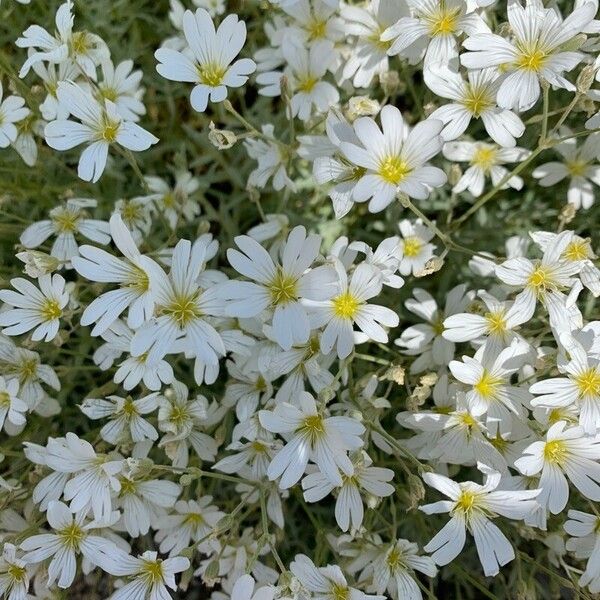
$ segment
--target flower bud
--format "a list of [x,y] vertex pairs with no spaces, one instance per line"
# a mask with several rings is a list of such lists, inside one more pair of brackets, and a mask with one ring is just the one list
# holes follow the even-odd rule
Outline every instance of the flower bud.
[[409,505],[407,510],[412,510],[416,509],[425,496],[425,489],[421,480],[421,478],[416,475],[412,474],[408,476],[408,485]]
[[222,150],[230,148],[236,143],[238,139],[236,135],[231,131],[223,129],[217,129],[212,121],[209,123],[209,131],[208,136],[209,140],[218,150]]
[[440,257],[434,256],[427,261],[423,269],[417,273],[415,273],[415,276],[420,278],[434,273],[440,270],[444,264],[444,260]]
[[60,261],[56,258],[43,252],[34,250],[26,250],[16,254],[16,257],[25,264],[24,271],[29,277],[36,278],[43,276],[41,275],[49,274],[58,269],[60,265]]
[[218,583],[220,579],[219,574],[220,567],[219,562],[216,558],[208,564],[206,569],[202,577],[203,582],[206,586],[210,587],[214,587]]
[[384,374],[381,379],[393,381],[399,385],[403,385],[405,381],[405,370],[400,364],[395,364],[390,367]]
[[380,73],[379,80],[385,95],[390,96],[395,94],[399,92],[401,83],[399,73],[396,71],[391,70],[381,74]]
[[373,116],[377,115],[381,108],[379,102],[366,96],[357,96],[350,98],[348,104],[347,116],[351,122],[352,121],[361,116]]
[[592,86],[596,76],[596,68],[592,65],[585,65],[582,69],[577,78],[576,83],[577,91],[584,94],[588,92],[591,87]]

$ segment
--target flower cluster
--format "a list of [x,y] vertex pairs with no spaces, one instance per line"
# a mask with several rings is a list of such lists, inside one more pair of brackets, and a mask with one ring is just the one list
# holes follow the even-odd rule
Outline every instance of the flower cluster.
[[51,2],[52,10],[21,0],[0,4],[0,17],[10,25],[0,36],[0,233],[0,597],[9,600],[58,596],[139,600],[205,596],[215,600],[410,600],[455,597],[525,598],[590,597],[600,592],[600,269],[597,259],[600,170],[600,34],[597,1],[487,0],[265,0],[253,4],[221,0],[169,0],[169,11],[161,3]]

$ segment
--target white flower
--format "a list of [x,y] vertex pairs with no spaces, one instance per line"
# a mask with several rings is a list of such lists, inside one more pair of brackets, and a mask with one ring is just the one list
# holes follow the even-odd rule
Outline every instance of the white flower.
[[18,133],[16,124],[26,118],[30,113],[29,108],[25,107],[25,100],[19,96],[9,96],[3,99],[3,88],[0,80],[0,148],[5,148],[16,141]]
[[418,545],[403,539],[397,539],[389,545],[384,545],[362,573],[361,580],[372,574],[372,582],[367,589],[371,592],[382,594],[387,591],[392,597],[404,600],[422,600],[422,594],[416,579],[415,571],[419,571],[430,577],[434,577],[437,573],[437,569],[433,560],[427,556],[418,556]]
[[569,186],[567,194],[568,202],[578,209],[587,209],[591,207],[595,198],[594,188],[593,184],[600,185],[600,164],[596,163],[600,150],[600,136],[593,134],[587,137],[583,145],[578,148],[576,139],[566,140],[552,147],[563,157],[563,162],[551,162],[542,164],[533,171],[532,176],[539,180],[539,184],[544,187],[552,187],[565,178],[569,178]]
[[327,478],[336,486],[341,486],[342,480],[340,470],[349,477],[353,474],[353,466],[346,451],[359,449],[363,443],[360,437],[365,431],[364,426],[354,419],[347,417],[327,417],[318,409],[312,394],[303,391],[299,398],[299,407],[286,403],[279,403],[273,411],[260,410],[259,415],[260,424],[268,431],[289,437],[289,441],[275,456],[269,465],[268,476],[271,481],[281,477],[279,485],[282,490],[291,487],[304,475],[309,459],[315,463]]
[[70,61],[66,61],[59,64],[36,62],[32,65],[34,71],[41,80],[47,92],[47,96],[40,105],[39,109],[44,120],[49,121],[68,118],[69,112],[65,106],[60,104],[56,93],[58,88],[58,84],[62,81],[76,81],[80,74],[80,70],[78,66]]
[[137,245],[149,232],[152,225],[152,196],[138,196],[128,199],[121,199],[116,201],[114,207],[114,213],[120,215],[122,220],[130,231]]
[[71,501],[70,506],[71,512],[84,513],[91,509],[95,519],[107,518],[111,513],[112,509],[111,494],[120,490],[120,483],[116,476],[122,469],[122,460],[111,460],[109,456],[101,454],[97,454],[91,444],[73,433],[68,432],[64,438],[55,439],[49,438],[45,455],[45,464],[53,470],[62,473],[74,474],[64,487],[64,498]]
[[187,170],[180,170],[175,173],[175,180],[174,185],[170,185],[166,180],[156,176],[145,176],[145,180],[151,193],[147,198],[151,200],[151,205],[156,207],[162,213],[169,223],[170,227],[175,230],[181,217],[188,221],[194,220],[200,212],[198,202],[193,197],[200,187],[200,180]]
[[12,428],[23,426],[26,421],[25,414],[28,410],[27,404],[17,396],[19,388],[19,381],[15,379],[11,379],[6,381],[4,377],[0,376],[0,430],[5,429],[8,424],[15,426]]
[[354,87],[359,88],[369,87],[374,77],[389,72],[389,60],[387,52],[392,42],[381,42],[380,37],[382,32],[395,23],[401,18],[409,15],[409,10],[405,0],[379,0],[368,3],[365,7],[357,6],[343,5],[340,13],[345,22],[344,29],[346,36],[356,36],[356,41],[349,57],[345,61],[343,72],[344,79],[351,79]]
[[411,366],[411,372],[421,372],[430,366],[432,360],[434,365],[446,365],[454,358],[455,345],[443,337],[445,319],[454,314],[463,312],[469,302],[471,294],[466,292],[466,285],[460,285],[453,288],[448,292],[443,311],[439,308],[434,298],[427,292],[419,287],[412,290],[414,298],[410,298],[404,303],[407,309],[427,321],[404,329],[400,338],[395,339],[395,344],[401,347],[407,355],[421,355]]
[[574,553],[576,559],[588,559],[585,570],[579,580],[579,585],[583,587],[588,586],[593,595],[600,592],[600,537],[599,528],[600,522],[598,516],[575,510],[568,510],[569,519],[564,524],[564,530],[572,537],[566,541],[566,549]]
[[320,600],[337,600],[341,597],[348,598],[352,598],[352,600],[384,600],[384,596],[378,596],[368,595],[355,588],[350,587],[341,569],[336,565],[329,565],[325,567],[317,568],[309,557],[299,553],[290,564],[290,570],[297,577],[300,582],[309,593]]
[[582,264],[578,261],[567,261],[562,256],[572,240],[573,232],[565,231],[555,237],[546,247],[541,260],[531,260],[523,257],[511,258],[496,267],[495,271],[498,278],[506,284],[524,289],[520,293],[521,298],[514,300],[522,306],[522,317],[526,322],[533,316],[538,299],[544,304],[549,312],[551,320],[554,325],[561,323],[568,317],[568,313],[565,309],[565,297],[562,291],[569,291],[575,283],[573,276],[580,271]]
[[194,13],[188,9],[183,16],[183,30],[188,47],[186,53],[167,48],[161,48],[154,53],[159,63],[156,68],[159,74],[170,80],[188,82],[196,84],[191,93],[191,104],[195,111],[202,112],[206,110],[209,98],[214,103],[221,102],[227,98],[227,87],[237,88],[245,85],[249,75],[256,69],[256,64],[250,59],[242,59],[232,62],[242,49],[246,39],[246,26],[243,21],[239,21],[237,15],[231,14],[224,19],[216,31],[211,16],[206,10],[200,8]]
[[96,80],[96,66],[110,57],[110,53],[104,41],[97,35],[84,31],[73,32],[73,0],[68,0],[59,7],[55,15],[56,35],[52,35],[46,30],[38,25],[32,25],[23,32],[22,36],[15,41],[16,45],[21,48],[39,49],[35,51],[31,51],[28,58],[23,65],[19,73],[19,77],[25,77],[29,71],[31,67],[42,61],[57,64],[68,62],[73,62],[85,75],[93,80]]
[[513,416],[518,420],[524,420],[526,413],[524,409],[531,397],[527,390],[521,387],[511,385],[510,380],[512,375],[522,367],[528,356],[528,345],[516,340],[509,347],[502,350],[498,346],[487,349],[484,345],[478,350],[473,358],[464,355],[462,362],[454,360],[449,363],[450,370],[455,378],[469,387],[466,397],[471,413],[476,417],[487,413],[487,426],[493,435],[497,427],[501,433],[509,434],[513,429]]
[[11,145],[27,166],[35,166],[38,156],[38,147],[34,135],[43,138],[43,133],[46,122],[40,119],[36,119],[34,115],[30,113],[28,116],[17,124],[17,137]]
[[122,260],[103,250],[89,245],[80,246],[79,255],[72,258],[73,268],[88,280],[99,282],[120,284],[119,288],[99,295],[85,310],[81,318],[81,325],[95,324],[91,334],[95,336],[100,335],[114,323],[125,310],[129,309],[127,323],[129,327],[136,329],[153,316],[155,297],[150,287],[150,278],[139,251],[131,234],[118,214],[113,214],[110,220],[110,234],[114,243],[124,256]]
[[228,260],[235,270],[254,282],[230,281],[222,287],[222,296],[230,301],[226,309],[227,315],[241,317],[253,317],[268,309],[272,314],[273,338],[287,351],[295,344],[302,344],[308,341],[311,327],[305,300],[317,301],[330,299],[335,293],[337,280],[335,271],[329,264],[311,268],[318,256],[321,239],[316,233],[307,235],[304,226],[297,226],[291,231],[285,244],[280,250],[281,260],[277,264],[261,245],[249,236],[237,236],[234,241],[242,252],[230,248],[227,253]]
[[22,278],[11,279],[11,285],[18,291],[6,290],[0,290],[0,300],[12,308],[0,312],[0,325],[5,336],[19,335],[33,329],[31,336],[32,341],[50,341],[55,338],[58,332],[63,311],[69,300],[69,294],[65,290],[65,279],[58,274],[52,275],[42,275],[38,280],[39,289],[31,282]]
[[76,558],[79,553],[91,563],[110,573],[116,557],[122,554],[114,543],[100,536],[91,534],[90,531],[102,525],[96,522],[84,523],[85,513],[73,514],[66,505],[61,502],[51,501],[48,507],[46,518],[54,532],[41,534],[28,537],[20,544],[20,548],[26,551],[22,559],[28,563],[39,563],[50,557],[53,557],[48,566],[48,585],[51,586],[56,580],[58,587],[65,589],[70,587],[75,577],[77,565]]
[[[360,492],[362,491],[374,498],[381,498],[389,496],[395,492],[394,486],[388,483],[393,479],[394,473],[391,469],[372,467],[372,461],[365,455],[354,464],[354,474],[350,477],[343,477],[342,486],[337,488],[338,493],[335,506],[335,515],[336,521],[341,530],[347,532],[352,526],[352,531],[358,531],[362,524],[364,515],[363,500]],[[324,498],[336,488],[326,476],[320,472],[307,474],[302,481],[304,499],[308,502],[316,502]]]
[[437,95],[454,101],[436,109],[429,117],[440,120],[446,125],[440,134],[445,141],[454,140],[466,131],[472,119],[481,119],[487,133],[499,145],[505,147],[514,147],[516,143],[515,137],[521,137],[525,130],[525,126],[519,117],[510,110],[498,108],[496,104],[496,94],[502,80],[496,69],[473,70],[467,73],[467,81],[458,73],[442,65],[434,65],[424,70],[424,79],[428,87]]
[[273,600],[277,589],[273,586],[263,586],[255,589],[255,580],[250,574],[243,574],[236,580],[231,593],[231,600]]
[[426,47],[425,60],[426,65],[439,63],[446,64],[458,57],[458,51],[456,38],[463,33],[470,35],[489,31],[488,27],[478,14],[474,12],[466,15],[466,5],[464,0],[410,0],[413,15],[400,18],[397,22],[382,33],[380,38],[382,42],[392,42],[387,51],[388,55],[393,56],[399,54],[413,58],[421,53],[421,48]]
[[405,219],[398,224],[401,235],[400,245],[401,259],[399,265],[399,272],[404,276],[412,274],[417,275],[422,272],[428,260],[433,257],[436,245],[429,243],[434,237],[435,233],[419,219],[412,221]]
[[382,240],[374,252],[370,246],[363,242],[354,242],[349,245],[349,250],[357,250],[365,255],[364,263],[370,265],[380,273],[383,285],[398,289],[404,285],[404,281],[401,276],[396,275],[400,265],[400,258],[402,250],[402,244],[399,236],[393,236]]
[[[443,155],[450,160],[460,162],[467,162],[471,164],[451,191],[458,193],[467,190],[477,198],[484,192],[486,175],[490,177],[494,186],[499,184],[509,172],[503,165],[507,163],[521,162],[530,155],[530,151],[522,148],[502,148],[495,145],[481,142],[447,142],[443,148]],[[502,188],[506,189],[510,187],[519,190],[523,187],[523,180],[516,175],[509,178]]]
[[283,152],[280,145],[276,141],[274,135],[274,127],[270,124],[264,124],[261,129],[265,138],[248,139],[244,141],[244,145],[249,156],[258,162],[257,168],[252,171],[248,178],[248,185],[261,188],[264,188],[269,178],[273,179],[273,188],[277,191],[281,191],[284,187],[295,192],[295,184],[288,176],[286,170],[288,159]]
[[94,182],[98,181],[105,169],[108,153],[108,149],[111,144],[116,144],[128,150],[139,151],[147,150],[151,145],[158,142],[158,138],[136,124],[123,118],[117,111],[116,105],[109,100],[99,101],[88,91],[72,82],[59,82],[57,92],[59,102],[67,107],[71,115],[81,122],[68,119],[59,119],[49,122],[45,129],[45,136],[47,144],[57,150],[64,151],[83,144],[89,144],[80,157],[78,169],[78,174],[81,179]]
[[132,556],[120,557],[113,570],[115,575],[132,579],[110,596],[111,600],[125,600],[166,599],[171,597],[167,589],[177,590],[177,585],[175,579],[175,574],[186,570],[190,565],[189,559],[181,556],[172,556],[166,559],[160,559],[155,551],[146,551],[138,559]]
[[103,78],[98,84],[98,88],[102,97],[114,103],[121,117],[128,121],[138,121],[141,115],[145,114],[146,110],[141,100],[145,90],[139,86],[143,75],[141,71],[133,71],[134,64],[132,60],[124,60],[116,66],[110,60],[106,60],[101,63]]
[[158,518],[153,525],[157,530],[155,538],[159,545],[160,553],[169,553],[169,556],[174,556],[189,545],[192,540],[197,543],[212,531],[224,514],[211,504],[213,496],[203,496],[196,500],[185,501],[181,500],[175,503],[175,512]]
[[128,441],[139,442],[158,439],[158,433],[154,427],[143,418],[143,416],[156,410],[158,406],[159,395],[155,392],[136,400],[129,398],[122,398],[118,396],[109,396],[105,399],[87,398],[80,406],[81,411],[91,419],[109,418],[110,420],[100,430],[101,437],[110,444],[117,445]]
[[142,325],[136,332],[131,343],[131,352],[133,356],[147,355],[147,359],[154,362],[173,350],[174,342],[179,339],[191,356],[197,356],[209,365],[216,365],[220,357],[226,353],[222,338],[215,328],[208,322],[207,317],[222,314],[223,307],[215,287],[204,289],[199,286],[198,279],[203,269],[207,248],[202,244],[193,245],[187,240],[180,240],[173,252],[171,269],[169,275],[156,263],[147,257],[141,257],[142,265],[148,273],[156,307],[154,317]]
[[[352,351],[355,344],[372,340],[386,344],[389,336],[383,327],[396,327],[399,322],[398,314],[386,307],[366,302],[380,293],[383,285],[381,272],[369,264],[363,263],[357,266],[350,278],[339,259],[335,264],[340,281],[339,292],[328,301],[310,303],[313,311],[312,321],[313,327],[325,327],[321,339],[321,352],[328,354],[335,348],[339,359],[346,358]],[[354,325],[358,326],[359,332],[354,331]]]
[[596,356],[587,353],[581,344],[571,336],[563,335],[560,339],[570,356],[570,360],[563,368],[567,376],[547,379],[533,384],[529,389],[531,393],[536,395],[535,399],[531,401],[532,406],[539,406],[545,408],[567,407],[574,404],[579,410],[579,424],[587,434],[594,435],[600,428],[600,359]]
[[104,221],[90,218],[85,209],[97,207],[97,201],[93,199],[81,198],[71,198],[63,205],[57,206],[49,212],[49,219],[36,222],[26,228],[21,235],[20,242],[27,248],[36,248],[43,244],[50,236],[57,235],[52,245],[51,255],[63,262],[69,267],[71,259],[78,254],[78,246],[75,234],[81,235],[97,243],[105,245],[110,242],[109,225]]
[[330,83],[322,80],[330,66],[333,58],[333,43],[321,40],[308,48],[292,44],[283,46],[282,50],[287,66],[283,74],[277,71],[268,72],[259,74],[256,79],[257,83],[264,86],[259,91],[260,95],[271,96],[277,96],[282,93],[281,84],[282,75],[286,76],[291,93],[290,109],[292,117],[297,117],[303,121],[307,121],[313,112],[324,113],[339,101],[339,93],[336,87]]
[[516,520],[522,520],[537,507],[535,498],[540,494],[540,490],[513,491],[503,491],[497,490],[501,478],[500,473],[479,464],[480,470],[486,474],[484,486],[471,482],[457,483],[442,475],[431,473],[424,473],[423,478],[426,483],[438,490],[450,499],[423,506],[419,509],[428,514],[451,512],[451,519],[424,548],[428,552],[433,552],[432,559],[439,565],[446,565],[456,558],[464,546],[467,528],[474,538],[478,555],[486,576],[498,575],[500,567],[514,559],[515,555],[511,544],[498,527],[489,519],[499,515]]
[[7,600],[25,600],[28,596],[30,569],[27,562],[17,557],[16,548],[12,543],[5,543],[2,550],[2,555],[0,558],[0,594]]
[[600,500],[600,442],[599,437],[586,437],[582,427],[567,427],[566,421],[559,421],[551,426],[547,432],[545,440],[534,442],[525,449],[522,457],[515,461],[515,466],[520,472],[529,477],[537,474],[542,471],[538,486],[541,490],[538,501],[542,507],[547,507],[552,514],[557,514],[565,508],[569,497],[568,478],[584,497],[594,501]]
[[426,165],[427,162],[442,150],[442,139],[439,134],[444,125],[440,120],[430,119],[418,123],[412,130],[406,125],[399,110],[391,105],[385,105],[380,114],[382,130],[371,117],[361,117],[355,121],[353,127],[361,145],[351,142],[342,141],[340,145],[341,151],[350,162],[364,170],[362,176],[354,188],[352,196],[355,202],[363,202],[369,199],[369,212],[377,212],[383,210],[392,202],[398,193],[403,193],[410,197],[422,200],[428,198],[431,188],[442,186],[446,181],[446,175],[439,168]]
[[529,110],[536,102],[540,94],[540,82],[575,92],[575,86],[563,77],[563,72],[572,70],[584,57],[583,53],[563,50],[564,46],[582,31],[594,18],[597,8],[593,2],[586,2],[563,20],[555,9],[544,7],[542,3],[535,0],[527,0],[525,8],[517,1],[508,3],[508,19],[514,39],[510,41],[490,32],[470,34],[463,44],[470,51],[461,55],[461,63],[469,69],[508,66],[509,74],[502,82],[498,90],[497,100],[499,107],[521,111]]

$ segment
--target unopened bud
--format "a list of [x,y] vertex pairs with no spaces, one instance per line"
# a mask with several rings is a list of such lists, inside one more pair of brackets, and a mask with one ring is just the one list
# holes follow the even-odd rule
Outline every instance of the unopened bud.
[[223,129],[217,129],[212,121],[209,123],[209,130],[208,137],[213,146],[220,150],[231,148],[237,141],[237,136],[231,131]]
[[455,163],[451,167],[449,172],[448,179],[450,185],[454,186],[458,183],[461,178],[463,174],[461,167]]
[[438,379],[438,375],[434,372],[429,372],[431,373],[427,373],[420,378],[420,384],[424,386],[428,386],[430,387],[436,384]]
[[560,212],[559,217],[560,222],[564,224],[568,224],[575,218],[577,210],[575,206],[570,203],[566,203],[563,207]]
[[412,412],[417,411],[419,407],[423,405],[426,399],[430,396],[431,392],[431,388],[426,385],[420,385],[415,387],[412,393],[407,400],[407,409]]
[[576,51],[587,41],[587,37],[584,33],[580,33],[570,39],[565,43],[560,46],[560,52],[571,52]]
[[444,266],[444,261],[441,257],[435,256],[428,260],[422,270],[415,274],[416,277],[423,277],[434,273],[438,271]]
[[32,250],[26,250],[16,254],[16,257],[25,264],[24,271],[27,275],[33,278],[37,278],[43,275],[51,273],[59,268],[61,262],[56,258],[43,252]]
[[393,95],[399,92],[401,80],[398,72],[393,70],[391,70],[381,74],[379,77],[381,86],[385,94],[389,96]]
[[208,564],[206,569],[202,577],[203,582],[206,586],[211,587],[215,586],[220,580],[219,573],[220,567],[219,562],[216,558]]
[[361,116],[372,116],[377,115],[380,110],[380,105],[378,101],[365,96],[356,96],[351,98],[348,103],[348,107],[347,116],[350,121],[352,121]]
[[407,510],[412,510],[416,509],[425,496],[425,489],[421,480],[418,476],[412,474],[408,476],[408,485],[409,505]]
[[576,82],[577,91],[584,94],[587,93],[593,84],[596,76],[596,68],[592,65],[586,65],[581,71],[578,76]]
[[213,533],[215,536],[228,530],[234,525],[235,521],[234,517],[231,515],[225,515],[218,521],[214,528]]

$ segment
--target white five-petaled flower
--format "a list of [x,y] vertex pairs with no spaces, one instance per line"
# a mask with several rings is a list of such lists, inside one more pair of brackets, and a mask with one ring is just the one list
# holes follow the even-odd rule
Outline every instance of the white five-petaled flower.
[[422,220],[418,219],[414,221],[403,219],[398,226],[401,234],[400,245],[401,258],[399,264],[399,272],[404,276],[412,274],[417,275],[422,272],[427,262],[433,257],[436,246],[430,242],[434,238],[435,234],[431,228],[423,224]]
[[307,234],[304,226],[297,226],[291,231],[285,244],[280,251],[281,261],[276,263],[267,251],[250,236],[239,236],[234,239],[240,250],[228,249],[227,258],[236,271],[253,281],[230,281],[222,287],[222,295],[230,301],[226,309],[227,315],[241,317],[253,317],[266,310],[272,311],[272,325],[273,337],[284,349],[289,350],[293,345],[306,343],[309,338],[311,326],[305,300],[320,301],[329,299],[336,293],[337,279],[335,270],[329,264],[311,268],[318,256],[321,239],[317,234]]
[[29,579],[31,568],[28,563],[17,556],[17,548],[12,544],[7,542],[3,544],[2,554],[0,557],[0,594],[7,600],[24,600],[28,597]]
[[351,142],[342,141],[340,145],[341,151],[350,162],[363,170],[360,178],[353,190],[353,199],[357,202],[369,201],[369,211],[378,212],[386,208],[394,199],[398,193],[403,193],[410,197],[423,200],[428,197],[431,189],[443,185],[446,181],[446,175],[441,169],[425,164],[442,150],[442,139],[440,135],[443,125],[441,121],[434,119],[428,119],[419,123],[411,130],[405,123],[399,110],[391,105],[386,105],[381,111],[380,115],[382,130],[371,117],[361,117],[355,121],[353,127],[361,145]]
[[[396,327],[399,322],[398,314],[385,306],[366,303],[369,299],[375,297],[381,292],[383,284],[381,271],[366,263],[359,263],[350,278],[340,260],[336,260],[335,265],[340,281],[339,292],[328,301],[310,303],[312,314],[311,320],[313,327],[325,327],[321,339],[321,351],[327,355],[335,348],[339,359],[346,358],[352,351],[355,344],[372,340],[386,344],[389,338],[384,327]],[[358,332],[354,330],[354,324],[359,328]]]
[[190,356],[200,357],[206,365],[217,365],[220,357],[225,356],[225,348],[222,338],[215,328],[208,322],[207,317],[223,315],[223,306],[215,287],[204,289],[198,284],[198,279],[204,268],[207,246],[201,243],[192,245],[189,240],[180,240],[173,251],[171,269],[168,276],[157,263],[147,257],[142,257],[142,266],[149,275],[150,286],[154,289],[155,315],[151,320],[145,322],[136,332],[131,343],[131,352],[133,356],[147,355],[148,360],[152,362],[161,358],[171,351],[175,342],[180,338]]
[[550,427],[544,440],[534,442],[523,451],[523,456],[515,461],[515,466],[520,472],[529,477],[541,473],[538,485],[541,491],[538,501],[541,506],[548,509],[553,514],[557,514],[565,508],[569,497],[569,487],[567,477],[585,498],[595,501],[600,501],[600,437],[596,436],[588,437],[580,426],[568,427],[566,421],[559,421]]
[[189,559],[181,556],[174,556],[164,559],[158,558],[157,552],[151,551],[146,551],[139,557],[134,557],[120,552],[116,558],[113,571],[116,576],[130,578],[130,581],[111,595],[111,600],[140,600],[144,598],[155,600],[165,600],[171,597],[167,589],[177,590],[177,585],[175,579],[175,574],[186,570],[190,564]]
[[18,129],[16,124],[24,120],[30,113],[29,108],[25,107],[25,102],[22,97],[13,95],[8,97],[3,100],[3,88],[0,80],[0,148],[5,148],[16,141],[18,134]]
[[[499,185],[509,172],[503,165],[507,163],[521,162],[530,155],[530,151],[525,149],[516,147],[510,148],[505,148],[482,142],[462,142],[448,142],[444,144],[443,151],[444,156],[450,160],[460,162],[469,162],[470,165],[453,188],[453,193],[459,193],[467,190],[477,198],[484,192],[486,175],[490,177],[494,186]],[[523,180],[519,176],[513,175],[503,184],[502,189],[512,188],[519,191],[523,185]]]
[[47,144],[57,150],[64,151],[83,144],[89,144],[80,157],[78,168],[78,175],[82,180],[95,182],[100,178],[106,166],[109,145],[116,144],[128,150],[139,151],[147,150],[151,145],[159,142],[156,137],[132,121],[124,119],[119,113],[115,104],[108,100],[101,102],[88,91],[72,82],[59,82],[57,92],[58,99],[79,122],[69,119],[58,119],[47,124],[44,132]]
[[402,54],[413,60],[421,54],[425,47],[425,68],[434,64],[447,64],[456,60],[458,53],[457,37],[464,33],[471,35],[490,31],[481,17],[475,12],[467,13],[467,6],[464,0],[409,0],[412,10],[412,16],[402,17],[394,24],[383,32],[380,37],[380,41],[391,43],[387,51],[388,55],[392,56]]
[[92,333],[93,336],[101,335],[112,325],[127,308],[129,309],[127,321],[128,326],[135,330],[152,317],[154,306],[154,296],[150,287],[150,280],[141,255],[131,234],[123,222],[119,214],[113,214],[110,220],[110,233],[113,241],[125,258],[120,259],[102,249],[88,245],[80,246],[79,255],[72,258],[73,267],[79,274],[92,281],[107,283],[117,283],[121,286],[118,289],[106,292],[95,298],[85,310],[81,318],[81,325],[88,325],[95,323]]
[[170,80],[187,82],[196,84],[191,93],[191,105],[197,112],[204,112],[207,108],[209,97],[212,102],[221,102],[227,98],[227,87],[237,88],[245,85],[249,75],[257,68],[253,60],[245,58],[232,62],[241,50],[246,40],[246,24],[233,14],[228,15],[222,22],[216,31],[211,16],[206,10],[200,8],[194,13],[188,9],[183,16],[183,30],[188,48],[187,52],[181,52],[168,48],[161,48],[154,53],[159,63],[156,68],[159,74]]
[[[594,185],[600,185],[600,165],[597,161],[600,150],[600,135],[593,134],[588,136],[581,147],[577,147],[577,140],[573,138],[552,146],[562,157],[561,163],[555,161],[542,164],[533,171],[532,176],[539,180],[539,184],[544,187],[552,187],[566,178],[570,179],[567,195],[567,201],[577,209],[589,209],[595,200]],[[563,131],[565,135],[571,132]]]
[[141,71],[133,71],[134,64],[132,60],[125,60],[115,66],[110,60],[104,60],[101,65],[102,69],[103,79],[98,85],[99,92],[103,98],[114,103],[120,115],[128,121],[138,121],[141,115],[146,113],[145,107],[141,100],[145,90],[139,86],[143,75]]
[[564,524],[564,530],[572,537],[566,541],[566,549],[574,554],[577,559],[588,559],[585,570],[579,580],[579,585],[583,587],[588,586],[590,591],[594,594],[600,593],[600,518],[594,514],[590,514],[577,510],[568,510],[569,519]]
[[33,330],[31,337],[33,341],[51,341],[57,335],[63,311],[69,300],[69,295],[65,288],[65,280],[60,274],[41,276],[38,280],[39,288],[29,281],[22,278],[11,279],[11,285],[18,291],[8,290],[0,290],[0,300],[12,308],[0,312],[0,326],[5,335],[19,335],[28,331]]
[[26,228],[20,236],[20,242],[28,249],[40,247],[52,234],[56,236],[51,249],[51,255],[69,267],[72,258],[78,254],[78,245],[75,235],[78,234],[100,244],[108,244],[110,240],[108,222],[90,218],[85,209],[98,207],[96,199],[80,198],[71,198],[63,205],[55,206],[49,213],[49,219],[36,222]]
[[564,367],[566,377],[556,377],[540,381],[534,384],[529,388],[531,393],[536,395],[535,399],[531,401],[532,406],[539,406],[545,408],[567,407],[574,404],[579,410],[579,424],[587,434],[594,435],[600,428],[600,359],[592,354],[588,354],[579,342],[569,334],[563,334],[560,338],[561,343],[569,353],[570,360]]
[[514,38],[510,41],[496,34],[489,32],[470,35],[463,44],[470,51],[461,55],[461,63],[470,69],[507,66],[509,73],[503,80],[498,90],[497,100],[499,107],[521,111],[529,110],[536,102],[540,94],[540,82],[574,91],[576,87],[563,76],[564,72],[572,70],[584,57],[583,53],[563,50],[563,46],[584,30],[594,17],[597,10],[595,2],[586,2],[563,20],[554,8],[546,8],[537,0],[527,0],[524,8],[517,0],[508,4],[508,18]]
[[22,559],[28,563],[39,563],[50,557],[53,557],[48,566],[48,577],[47,584],[50,586],[56,581],[59,588],[69,588],[75,578],[77,565],[76,558],[79,553],[93,565],[99,566],[107,572],[111,572],[115,563],[114,556],[120,556],[121,552],[113,542],[89,532],[102,526],[101,522],[92,522],[85,524],[85,512],[73,514],[63,502],[50,501],[46,515],[47,521],[55,532],[36,535],[27,538],[20,544],[20,548],[26,551]]
[[441,106],[431,114],[430,118],[441,120],[446,125],[440,134],[445,141],[455,140],[466,131],[472,119],[481,119],[488,134],[498,145],[505,147],[513,147],[517,144],[515,138],[521,137],[525,130],[525,126],[519,117],[510,110],[498,108],[496,104],[497,91],[502,80],[495,69],[472,70],[467,73],[466,82],[460,74],[442,65],[432,66],[424,71],[424,79],[428,87],[438,96],[452,100],[451,103]]
[[497,575],[501,567],[515,558],[513,547],[500,529],[489,520],[498,515],[521,521],[537,507],[536,499],[541,490],[509,491],[497,490],[501,477],[499,473],[479,463],[478,468],[486,475],[484,486],[473,482],[456,483],[447,477],[433,473],[424,473],[423,478],[426,483],[451,499],[422,506],[419,509],[428,514],[449,512],[452,516],[450,520],[424,548],[428,552],[433,552],[432,559],[439,565],[446,565],[456,558],[464,546],[467,528],[474,538],[478,555],[486,576]]
[[310,459],[316,464],[324,475],[336,486],[342,486],[341,470],[347,477],[353,475],[353,466],[346,452],[362,447],[363,443],[360,437],[365,431],[365,426],[350,417],[340,416],[328,417],[323,415],[323,409],[319,410],[312,395],[307,392],[301,392],[298,407],[287,403],[279,403],[273,411],[261,410],[259,414],[260,423],[269,432],[281,434],[289,441],[275,456],[268,467],[268,476],[271,481],[281,477],[279,485],[281,489],[291,488],[302,476]]

